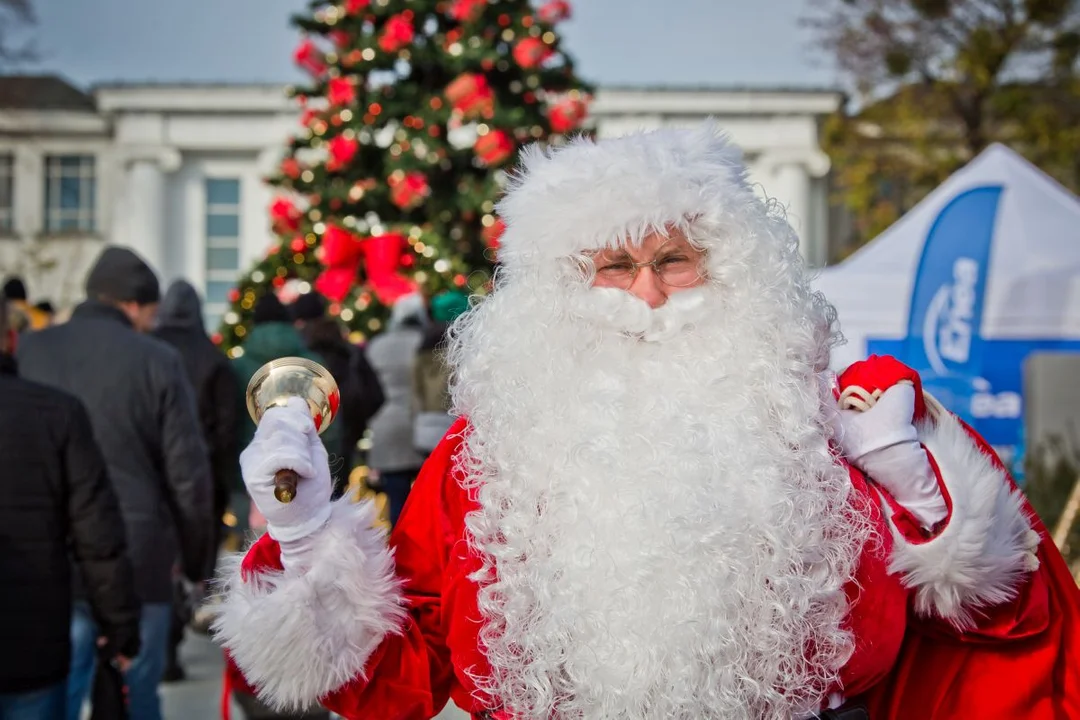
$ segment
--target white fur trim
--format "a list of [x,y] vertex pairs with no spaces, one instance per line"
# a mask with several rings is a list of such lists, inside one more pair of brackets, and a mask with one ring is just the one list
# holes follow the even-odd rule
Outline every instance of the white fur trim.
[[942,480],[952,499],[952,514],[947,526],[933,539],[923,544],[909,544],[894,526],[895,545],[890,570],[902,574],[905,585],[915,588],[915,611],[924,616],[937,615],[961,630],[974,627],[977,610],[1005,603],[1014,598],[1025,575],[1039,567],[1035,553],[1039,540],[1024,510],[1020,493],[1015,491],[1004,475],[979,448],[959,422],[952,415],[944,414],[934,423],[923,423],[919,428],[920,439],[938,464]]
[[391,552],[386,546],[384,533],[374,527],[375,511],[370,503],[355,504],[345,498],[335,503],[328,525],[321,530],[303,573],[293,571],[261,573],[244,581],[240,574],[241,554],[231,557],[221,573],[223,601],[213,626],[216,637],[229,651],[251,685],[257,688],[262,699],[279,709],[305,709],[362,673],[369,658],[387,635],[400,632],[407,613]]

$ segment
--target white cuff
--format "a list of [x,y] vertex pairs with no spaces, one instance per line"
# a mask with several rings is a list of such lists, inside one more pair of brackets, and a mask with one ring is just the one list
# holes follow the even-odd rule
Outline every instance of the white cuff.
[[915,589],[914,608],[919,615],[941,617],[961,631],[975,626],[975,614],[980,609],[1002,604],[1014,599],[1026,575],[1038,568],[1037,550],[1039,535],[1032,530],[1019,492],[1015,490],[1005,475],[981,450],[954,416],[944,415],[935,422],[920,424],[920,439],[937,464],[942,481],[952,501],[952,513],[948,523],[938,536],[923,544],[910,544],[896,528],[892,527],[895,543],[890,571],[902,574],[904,584]]
[[353,504],[347,497],[334,503],[328,525],[317,534],[318,542],[305,553],[306,570],[300,571],[292,565],[283,572],[265,572],[243,579],[240,574],[242,557],[239,553],[228,560],[220,575],[222,600],[213,627],[216,638],[227,649],[249,683],[258,690],[260,698],[280,710],[305,708],[363,673],[368,660],[387,635],[401,632],[407,614],[391,551],[387,548],[384,533],[374,527],[375,511],[371,503]]

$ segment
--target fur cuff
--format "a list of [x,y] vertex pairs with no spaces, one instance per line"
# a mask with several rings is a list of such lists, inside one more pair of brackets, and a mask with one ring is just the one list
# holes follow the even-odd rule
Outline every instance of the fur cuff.
[[328,525],[322,529],[308,559],[306,571],[267,571],[241,579],[242,554],[229,559],[221,574],[223,600],[213,625],[216,638],[227,649],[249,683],[258,689],[261,698],[278,709],[303,709],[362,674],[370,656],[388,634],[400,632],[407,614],[392,555],[382,531],[374,528],[375,512],[371,503],[354,504],[346,498],[335,503]]
[[961,424],[951,415],[944,414],[935,422],[925,422],[919,426],[919,438],[940,469],[939,480],[951,498],[952,513],[945,528],[929,542],[912,544],[893,526],[895,544],[890,570],[901,575],[906,586],[915,588],[914,609],[922,616],[937,615],[961,630],[974,628],[976,610],[1003,604],[1015,598],[1025,575],[1039,568],[1035,552],[1040,541],[1023,509],[1023,499],[1006,476],[979,448]]

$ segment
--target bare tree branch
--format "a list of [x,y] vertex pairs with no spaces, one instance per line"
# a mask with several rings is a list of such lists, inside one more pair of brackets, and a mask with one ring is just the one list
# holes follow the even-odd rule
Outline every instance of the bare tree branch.
[[0,0],[0,71],[7,71],[20,65],[35,60],[36,56],[31,40],[25,36],[28,30],[36,24],[37,18],[34,12],[31,0]]

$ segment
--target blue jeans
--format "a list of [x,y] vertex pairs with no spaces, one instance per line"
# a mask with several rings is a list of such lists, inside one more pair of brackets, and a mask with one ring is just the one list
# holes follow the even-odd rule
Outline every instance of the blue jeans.
[[405,470],[403,471],[390,471],[380,473],[379,481],[388,499],[389,511],[389,522],[392,528],[396,524],[410,492],[412,484],[418,474],[419,470]]
[[[128,691],[129,714],[131,720],[162,720],[158,689],[165,666],[171,618],[171,603],[147,603],[142,606],[140,625],[141,649],[125,675]],[[78,720],[82,706],[90,690],[96,663],[96,641],[99,634],[86,603],[75,603],[71,627],[72,661],[67,687],[67,720]]]
[[0,720],[64,720],[66,701],[66,688],[65,683],[59,683],[52,686],[30,692],[14,694],[0,694]]

